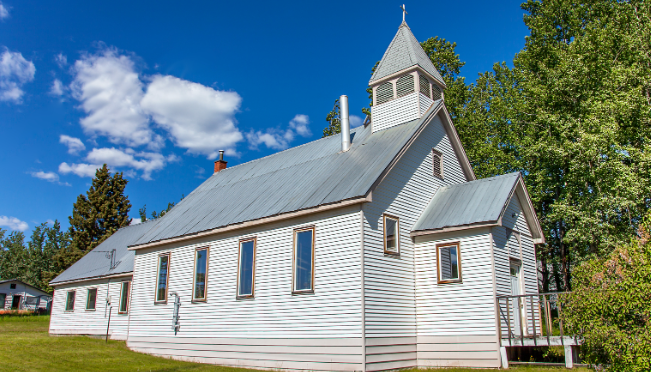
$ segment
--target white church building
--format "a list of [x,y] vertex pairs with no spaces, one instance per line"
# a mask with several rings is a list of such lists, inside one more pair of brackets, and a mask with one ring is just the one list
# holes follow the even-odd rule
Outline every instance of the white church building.
[[[122,228],[51,282],[55,289],[49,334],[109,335],[112,339],[125,340],[131,350],[185,360],[253,368],[314,370],[375,371],[409,367],[449,366],[500,367],[502,362],[503,312],[496,298],[501,295],[538,294],[535,245],[545,240],[520,173],[477,180],[444,103],[446,84],[404,21],[369,81],[373,92],[372,119],[360,127],[349,129],[347,98],[342,96],[342,133],[229,168],[221,157],[215,164],[215,173],[162,218]],[[535,332],[536,324],[522,324],[523,332]]]

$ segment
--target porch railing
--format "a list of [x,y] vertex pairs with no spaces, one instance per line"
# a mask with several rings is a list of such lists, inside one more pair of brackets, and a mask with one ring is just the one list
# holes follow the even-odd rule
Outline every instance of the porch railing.
[[578,345],[579,337],[565,334],[561,315],[563,311],[562,295],[567,292],[552,292],[532,295],[519,295],[497,296],[498,326],[503,346],[555,346]]

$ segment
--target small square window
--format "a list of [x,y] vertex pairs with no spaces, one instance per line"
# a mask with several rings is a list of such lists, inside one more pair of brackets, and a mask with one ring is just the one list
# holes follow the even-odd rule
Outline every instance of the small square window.
[[75,291],[68,291],[67,293],[66,306],[65,310],[68,311],[72,311],[74,310],[74,306],[76,293]]
[[15,283],[11,283],[13,284],[10,284],[10,289],[16,289],[17,285]]
[[461,263],[459,246],[458,242],[451,243],[441,244],[437,245],[437,261],[438,265],[437,269],[438,281],[439,284],[446,283],[462,282],[461,271]]
[[400,246],[399,241],[399,218],[387,215],[384,215],[383,218],[384,240],[384,253],[387,254],[398,255]]
[[88,290],[87,299],[86,310],[95,310],[96,306],[97,288],[92,288]]
[[439,151],[435,149],[432,149],[433,167],[433,174],[434,176],[442,179],[443,177],[443,154]]

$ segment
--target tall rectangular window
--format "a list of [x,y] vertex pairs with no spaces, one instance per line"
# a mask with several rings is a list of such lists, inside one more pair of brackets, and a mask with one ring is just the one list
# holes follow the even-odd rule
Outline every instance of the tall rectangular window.
[[459,245],[458,241],[453,243],[437,244],[438,279],[438,283],[448,283],[461,282],[461,261],[460,256]]
[[73,311],[74,309],[74,305],[76,293],[75,291],[68,291],[67,293],[66,306],[65,310],[68,311]]
[[298,293],[303,292],[312,292],[314,289],[314,236],[315,229],[312,227],[294,231],[294,270],[293,291]]
[[167,301],[168,284],[169,276],[169,272],[170,254],[163,254],[158,257],[158,265],[156,287],[156,302],[163,302]]
[[240,240],[239,255],[238,284],[238,297],[244,298],[249,297],[254,297],[255,275],[255,261],[256,239]]
[[6,294],[4,293],[0,293],[0,310],[5,309],[6,304]]
[[118,313],[127,313],[128,311],[130,283],[130,281],[124,281],[121,283],[120,300],[119,309]]
[[383,215],[384,243],[384,254],[391,254],[395,255],[399,254],[399,218],[387,215]]
[[96,306],[97,288],[90,288],[92,289],[88,289],[87,297],[86,310],[95,310]]
[[208,264],[208,255],[209,251],[208,248],[200,248],[195,250],[195,267],[193,296],[193,300],[198,301],[205,301],[206,299],[207,276]]

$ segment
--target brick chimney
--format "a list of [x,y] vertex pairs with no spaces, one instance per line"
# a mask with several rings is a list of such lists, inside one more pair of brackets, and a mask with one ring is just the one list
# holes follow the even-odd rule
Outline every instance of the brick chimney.
[[224,151],[220,149],[219,154],[219,160],[215,161],[214,164],[214,173],[216,173],[227,168],[227,162],[223,160]]

